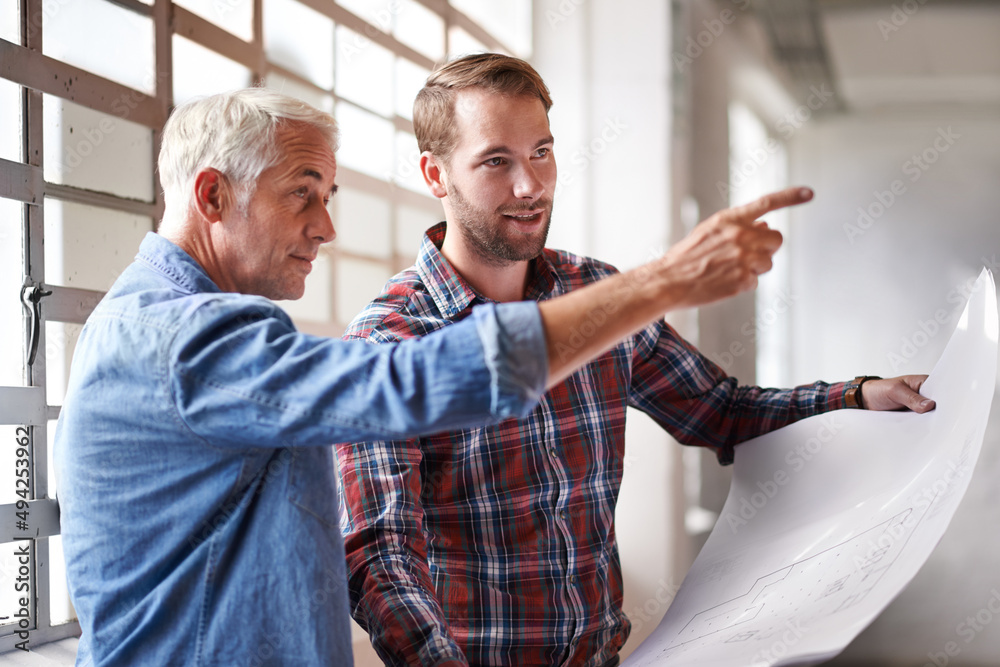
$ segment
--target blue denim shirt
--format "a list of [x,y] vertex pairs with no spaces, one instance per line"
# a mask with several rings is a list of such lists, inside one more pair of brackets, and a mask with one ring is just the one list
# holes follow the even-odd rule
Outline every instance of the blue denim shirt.
[[150,233],[135,258],[91,316],[80,337],[56,434],[54,457],[70,591],[82,628],[78,665],[352,665],[343,549],[330,442],[396,438],[494,422],[528,413],[543,393],[547,362],[538,306],[528,303],[479,308],[468,320],[437,335],[387,348],[300,334],[280,307],[265,298],[222,292],[191,257],[163,237]]

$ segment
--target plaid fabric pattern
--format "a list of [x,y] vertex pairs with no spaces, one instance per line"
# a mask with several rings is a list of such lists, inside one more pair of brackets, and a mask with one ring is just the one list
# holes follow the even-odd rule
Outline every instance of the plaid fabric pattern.
[[[661,321],[639,332],[552,389],[528,419],[412,440],[338,444],[344,535],[352,612],[387,665],[432,665],[450,660],[475,665],[603,665],[615,657],[631,629],[622,607],[623,582],[615,536],[614,513],[624,466],[624,437],[627,405],[644,410],[681,443],[712,448],[722,463],[731,463],[735,444],[813,414],[843,407],[843,384],[818,383],[785,391],[740,386]],[[443,222],[427,231],[416,265],[394,277],[350,326],[344,337],[383,343],[424,335],[461,319],[484,300],[459,276],[439,251],[446,229]],[[547,300],[615,273],[613,266],[547,248],[532,264],[527,299]]]

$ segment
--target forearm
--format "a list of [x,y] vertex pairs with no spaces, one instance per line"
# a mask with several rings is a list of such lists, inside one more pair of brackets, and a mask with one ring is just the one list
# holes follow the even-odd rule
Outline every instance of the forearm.
[[424,520],[420,498],[423,485],[420,472],[422,456],[418,440],[405,441],[378,441],[366,443],[341,443],[336,446],[345,517],[344,542],[352,616],[369,632],[372,644],[386,664],[439,665],[453,660],[464,661],[464,655],[451,636],[443,609],[437,597],[431,577],[422,527]]
[[638,268],[544,303],[540,306],[549,353],[549,387],[557,384],[588,361],[671,310],[704,305],[756,287],[758,275],[771,269],[771,256],[781,246],[782,236],[757,218],[773,210],[807,201],[813,196],[809,189],[792,188],[762,198],[748,205],[719,212],[695,227],[691,234],[673,247],[662,257]]
[[367,575],[364,586],[365,592],[355,610],[355,616],[367,629],[372,644],[382,661],[390,665],[468,665],[464,655],[449,633],[447,622],[433,592],[411,578],[395,576],[401,573],[398,569],[388,579],[381,576],[388,572],[379,565]]
[[668,284],[659,278],[650,263],[634,270],[608,278],[559,298],[543,302],[539,306],[548,347],[549,367],[548,387],[555,386],[582,366],[663,315],[679,301],[671,292]]

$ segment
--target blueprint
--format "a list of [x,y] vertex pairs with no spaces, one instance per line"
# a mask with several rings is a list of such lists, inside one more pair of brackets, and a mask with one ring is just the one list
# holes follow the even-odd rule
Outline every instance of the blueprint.
[[936,401],[936,409],[926,414],[841,410],[804,420],[737,446],[730,493],[716,525],[659,626],[624,663],[623,667],[698,665],[702,667],[758,667],[819,664],[841,652],[908,584],[939,542],[967,488],[982,445],[996,382],[998,323],[996,292],[992,275],[984,269],[946,348],[920,392]]

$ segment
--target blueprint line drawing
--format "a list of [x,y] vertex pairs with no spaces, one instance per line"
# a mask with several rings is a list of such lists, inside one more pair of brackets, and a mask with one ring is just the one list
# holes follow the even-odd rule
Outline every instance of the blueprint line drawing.
[[843,410],[812,417],[737,446],[732,486],[720,518],[659,625],[625,662],[622,667],[697,665],[701,667],[761,667],[820,664],[841,652],[907,585],[937,546],[967,488],[982,447],[996,380],[998,325],[996,291],[992,273],[982,270],[951,339],[920,392],[936,401],[937,409],[925,414]]

